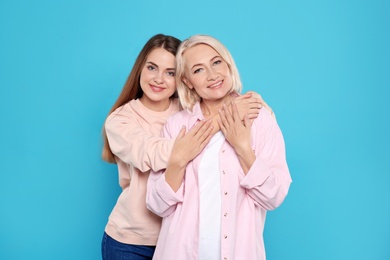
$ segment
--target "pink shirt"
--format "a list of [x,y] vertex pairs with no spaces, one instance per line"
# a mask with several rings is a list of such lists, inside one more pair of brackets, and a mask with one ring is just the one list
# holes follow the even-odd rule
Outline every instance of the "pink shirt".
[[120,107],[110,114],[105,123],[105,128],[110,147],[116,158],[118,169],[119,181],[122,191],[109,217],[105,230],[106,233],[117,241],[128,244],[143,245],[156,245],[161,223],[161,218],[155,215],[146,208],[146,187],[150,169],[159,170],[166,167],[173,145],[173,141],[161,138],[161,132],[167,118],[180,110],[178,100],[173,101],[170,106],[166,111],[158,112],[150,110],[144,106],[139,100],[133,100],[128,103]]
[[[272,210],[280,206],[287,194],[291,181],[285,155],[285,149],[283,137],[277,123],[268,110],[261,109],[258,118],[254,120],[252,128],[252,147],[256,155],[256,159],[246,176],[244,174],[234,150],[225,139],[219,152],[220,176],[222,197],[221,212],[221,260],[257,260],[266,258],[263,240],[263,231],[267,210]],[[164,170],[157,172],[151,172],[148,182],[147,197],[147,207],[156,214],[163,217],[162,227],[153,259],[160,260],[174,259],[187,260],[198,260],[199,224],[199,195],[197,177],[197,173],[203,152],[187,165],[184,181],[176,194],[165,180]],[[163,135],[174,140],[184,124],[188,129],[204,118],[198,102],[191,111],[184,110],[169,118],[164,128]]]

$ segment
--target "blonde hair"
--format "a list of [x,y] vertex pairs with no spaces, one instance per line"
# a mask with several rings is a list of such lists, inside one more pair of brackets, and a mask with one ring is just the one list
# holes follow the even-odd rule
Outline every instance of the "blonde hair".
[[222,43],[216,39],[210,36],[206,35],[194,35],[183,41],[180,45],[176,55],[176,77],[177,91],[181,105],[185,109],[192,109],[196,102],[200,102],[201,98],[194,89],[190,89],[184,82],[182,79],[186,77],[185,72],[185,61],[183,57],[185,51],[190,48],[197,45],[202,44],[208,45],[216,51],[227,64],[229,68],[232,78],[233,83],[230,92],[236,92],[241,93],[242,89],[242,85],[237,67],[230,53],[226,47]]

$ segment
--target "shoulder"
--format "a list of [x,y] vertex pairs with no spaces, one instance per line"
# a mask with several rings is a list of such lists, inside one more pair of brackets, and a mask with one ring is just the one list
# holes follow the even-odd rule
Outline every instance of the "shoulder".
[[167,122],[168,123],[173,124],[182,122],[188,119],[190,115],[189,114],[187,110],[181,110],[168,117]]
[[182,110],[168,117],[164,127],[166,130],[172,134],[178,133],[183,125],[187,125],[187,122],[189,118],[189,114],[188,114],[187,110]]
[[129,114],[130,106],[129,102],[117,108],[112,112],[108,116],[106,121],[109,121],[117,116],[125,115]]
[[258,117],[254,120],[253,125],[253,127],[257,129],[256,130],[257,133],[262,132],[272,131],[273,129],[278,128],[278,125],[276,119],[268,109],[263,107],[262,109],[261,107]]
[[260,110],[259,114],[259,118],[262,120],[268,121],[271,122],[275,122],[276,124],[276,119],[271,112],[271,111],[264,107],[263,106]]
[[188,132],[195,124],[201,120],[201,119],[198,114],[194,113],[190,110],[189,109],[185,109],[178,112],[172,115],[168,118],[164,127],[164,134],[168,134],[168,136],[173,137],[177,135],[179,133],[183,126],[185,127]]
[[105,121],[105,123],[106,127],[112,125],[116,125],[119,123],[124,123],[128,121],[130,121],[136,118],[138,113],[137,110],[140,111],[137,108],[137,104],[135,104],[134,100],[131,101],[119,107],[110,114],[108,116]]

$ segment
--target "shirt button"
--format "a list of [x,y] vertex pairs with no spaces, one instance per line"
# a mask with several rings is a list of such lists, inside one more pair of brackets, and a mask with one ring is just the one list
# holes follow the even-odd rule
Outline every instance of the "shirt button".
[[224,257],[224,260],[227,260],[227,257]]
[[225,235],[224,238],[227,239],[227,235]]
[[227,213],[224,213],[224,217],[227,217]]
[[227,192],[223,193],[226,195],[229,193]]
[[224,151],[226,150],[222,150],[222,153],[226,152]]
[[222,171],[223,174],[225,174],[225,171]]

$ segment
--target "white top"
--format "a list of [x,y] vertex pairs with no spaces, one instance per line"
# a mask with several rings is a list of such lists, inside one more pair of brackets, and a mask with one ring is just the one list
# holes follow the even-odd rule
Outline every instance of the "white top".
[[204,154],[201,160],[198,175],[200,202],[200,208],[199,217],[200,221],[199,226],[199,260],[221,259],[221,194],[220,171],[218,156],[219,158],[219,151],[225,139],[221,131],[219,131],[214,135],[205,149]]

